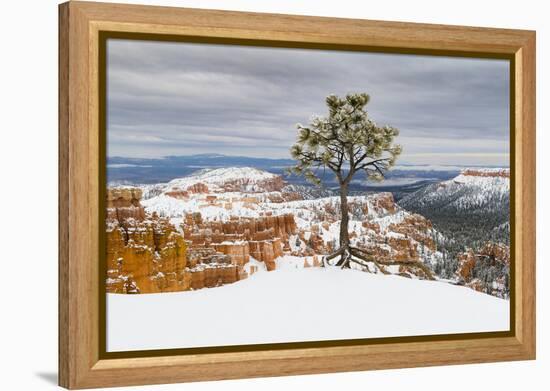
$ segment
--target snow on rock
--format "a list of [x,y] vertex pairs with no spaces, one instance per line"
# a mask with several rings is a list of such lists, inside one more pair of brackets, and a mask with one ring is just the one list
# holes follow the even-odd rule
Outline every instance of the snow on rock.
[[252,257],[250,257],[249,262],[246,263],[243,267],[243,269],[249,276],[254,274],[258,272],[267,272],[267,268],[265,263],[259,261]]
[[[307,341],[465,333],[509,330],[509,302],[465,288],[435,281],[413,280],[396,276],[373,274],[335,268],[290,268],[256,274],[245,280],[217,288],[196,291],[142,295],[125,295],[107,294],[107,351],[122,351]],[[159,328],[159,319],[162,324],[162,332],[150,332]]]
[[[314,199],[298,199],[279,197],[284,191],[277,187],[282,178],[268,172],[251,168],[230,167],[212,170],[202,170],[188,177],[173,180],[159,193],[160,187],[143,190],[154,196],[142,202],[147,212],[170,218],[172,223],[180,229],[188,214],[199,214],[205,225],[241,219],[262,219],[268,216],[292,215],[298,231],[294,237],[285,239],[283,244],[289,255],[306,256],[328,254],[337,248],[339,239],[340,205],[339,197],[325,197]],[[433,228],[430,221],[407,211],[406,199],[402,204],[406,210],[396,204],[391,193],[382,193],[347,197],[350,208],[350,232],[352,245],[368,251],[368,255],[383,261],[420,261],[432,267],[442,262],[442,253],[436,250],[435,241],[441,239],[441,234]],[[444,203],[446,207],[462,208],[483,206],[489,194],[494,198],[505,197],[509,189],[509,171],[502,169],[468,169],[452,180],[428,186],[430,190],[411,201],[430,204],[430,200],[438,199],[436,204]],[[415,275],[414,269],[402,267],[398,272]],[[386,271],[393,273],[395,268],[390,268]]]
[[176,189],[184,190],[196,184],[201,183],[207,185],[210,191],[237,191],[256,192],[281,190],[284,185],[282,178],[278,175],[254,168],[248,167],[228,167],[230,168],[207,169],[201,170],[190,176],[173,180],[168,183],[167,189],[171,190]]
[[[243,208],[244,201],[238,201],[231,204],[232,208],[227,208],[219,204],[211,204],[205,201],[205,197],[194,197],[184,200],[174,198],[164,194],[154,197],[143,201],[142,204],[148,212],[155,212],[161,216],[182,217],[189,213],[200,212],[205,220],[216,220],[225,221],[229,220],[231,216],[252,217],[258,217],[260,213],[252,208]],[[231,200],[231,194],[228,193],[223,195]],[[241,197],[239,193],[236,197]]]
[[477,187],[481,190],[497,192],[509,192],[509,186],[510,182],[509,177],[509,169],[490,169],[476,170],[468,169],[462,171],[462,173],[450,181],[455,183],[473,187]]
[[[173,223],[177,226],[190,214],[200,214],[204,228],[213,223],[212,232],[220,228],[218,223],[225,223],[242,219],[254,219],[258,221],[270,216],[292,215],[297,229],[293,238],[285,237],[283,245],[293,256],[307,256],[329,254],[335,250],[339,239],[340,221],[340,197],[326,197],[313,200],[301,200],[272,202],[265,195],[270,193],[259,194],[243,192],[201,193],[190,192],[187,196],[176,198],[165,193],[142,202],[149,214],[155,212],[160,216],[170,216]],[[391,193],[378,193],[369,195],[348,197],[350,212],[350,221],[349,226],[352,244],[367,250],[369,255],[384,260],[420,260],[431,265],[437,263],[442,255],[434,249],[433,240],[438,234],[422,216],[413,215],[396,204]],[[402,269],[401,272],[409,273],[414,269]]]

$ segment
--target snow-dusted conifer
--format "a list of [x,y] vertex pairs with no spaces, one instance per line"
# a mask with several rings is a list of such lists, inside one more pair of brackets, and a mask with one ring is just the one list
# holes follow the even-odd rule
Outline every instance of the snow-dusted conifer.
[[[393,166],[402,151],[402,147],[394,142],[399,130],[391,126],[379,126],[369,118],[366,107],[371,97],[365,93],[353,93],[341,98],[335,95],[329,95],[326,99],[328,110],[328,116],[312,118],[309,125],[305,126],[298,124],[297,142],[290,149],[291,155],[297,162],[290,172],[303,176],[311,182],[317,185],[321,184],[320,174],[328,169],[335,175],[340,187],[340,206],[341,214],[339,250],[324,258],[327,262],[339,256],[336,265],[347,268],[352,261],[362,264],[360,260],[377,263],[372,259],[368,259],[362,250],[350,246],[349,231],[349,210],[347,199],[349,186],[356,173],[364,172],[368,180],[379,181],[384,179],[385,172]],[[426,268],[426,274],[431,274]],[[424,265],[417,266],[425,269]]]

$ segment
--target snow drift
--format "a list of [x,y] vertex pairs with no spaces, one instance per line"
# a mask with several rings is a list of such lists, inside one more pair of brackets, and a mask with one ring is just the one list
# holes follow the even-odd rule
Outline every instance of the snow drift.
[[107,294],[107,351],[141,350],[327,340],[498,331],[509,330],[509,302],[466,288],[433,281],[413,280],[397,276],[371,274],[353,270],[311,268],[307,269],[286,269],[257,274],[248,279],[222,287],[196,291],[141,295],[127,295]]

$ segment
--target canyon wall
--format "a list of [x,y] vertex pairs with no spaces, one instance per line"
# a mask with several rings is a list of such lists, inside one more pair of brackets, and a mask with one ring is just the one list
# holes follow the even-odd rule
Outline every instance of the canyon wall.
[[141,190],[136,188],[117,188],[107,190],[106,242],[107,284],[107,292],[118,293],[163,292],[185,290],[189,280],[184,271],[187,265],[186,252],[187,245],[182,236],[167,219],[159,217],[155,214],[148,216],[140,204]]
[[467,286],[475,290],[503,298],[508,298],[510,288],[509,283],[510,250],[508,246],[491,242],[487,242],[477,252],[470,249],[458,255],[458,269],[456,273],[459,284]]
[[283,255],[283,251],[288,249],[288,237],[296,232],[296,223],[292,214],[287,214],[275,216],[268,212],[258,218],[233,217],[228,221],[203,221],[201,214],[197,212],[186,215],[182,226],[185,238],[190,241],[190,248],[212,248],[219,252],[231,257],[233,263],[239,266],[243,266],[249,262],[251,256],[256,260],[264,263],[268,271],[275,269],[275,259]]
[[[288,250],[288,236],[296,232],[296,224],[291,214],[275,216],[268,212],[260,218],[233,218],[226,222],[213,221],[203,222],[200,212],[186,215],[180,231],[166,218],[146,212],[140,202],[142,194],[140,188],[108,188],[107,195],[106,238],[107,275],[106,288],[109,293],[154,293],[192,290],[218,286],[235,282],[257,271],[257,266],[245,268],[251,257],[265,264],[267,270],[275,270],[275,259],[283,255],[283,250]],[[186,192],[203,192],[206,187],[197,186],[186,189]],[[188,194],[172,194],[176,197],[186,197]]]
[[106,243],[106,258],[107,268],[106,291],[112,293],[153,293],[183,291],[232,283],[248,275],[242,271],[242,260],[233,260],[232,256],[221,253],[212,248],[189,251],[189,244],[181,233],[165,218],[159,217],[156,213],[148,214],[140,204],[141,190],[137,188],[116,188],[107,190]]
[[508,169],[481,170],[471,169],[465,169],[467,170],[463,170],[461,174],[464,176],[485,177],[495,177],[510,178],[510,170]]

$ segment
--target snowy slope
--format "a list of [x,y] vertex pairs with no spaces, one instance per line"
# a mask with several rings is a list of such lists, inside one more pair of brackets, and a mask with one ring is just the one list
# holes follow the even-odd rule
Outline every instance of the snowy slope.
[[[510,181],[508,177],[500,176],[489,176],[501,173],[510,173],[507,169],[480,169],[475,170],[467,170],[456,177],[450,180],[430,185],[406,196],[398,203],[405,208],[416,211],[435,208],[441,209],[466,210],[474,208],[488,208],[492,210],[497,209],[509,200]],[[468,172],[475,172],[480,175],[468,175]]]
[[207,185],[210,192],[217,192],[224,191],[227,184],[231,184],[233,188],[238,187],[238,190],[244,192],[260,192],[265,190],[263,187],[273,181],[279,181],[283,185],[282,178],[278,175],[262,170],[250,167],[227,167],[229,168],[203,169],[195,172],[191,175],[174,179],[167,183],[146,184],[136,185],[142,189],[143,193],[142,200],[147,200],[169,191],[176,190],[184,190],[191,186],[199,183]]
[[197,183],[204,183],[213,191],[222,190],[225,184],[229,182],[240,182],[243,186],[241,190],[250,192],[261,191],[261,183],[279,178],[278,175],[254,168],[248,167],[228,167],[230,168],[208,169],[201,170],[190,176],[182,178],[175,179],[169,182],[167,188],[172,189],[176,188],[185,189],[190,186]]
[[[182,200],[171,197],[164,194],[159,195],[143,201],[141,203],[149,213],[155,212],[161,216],[174,217],[182,217],[187,213],[200,212],[204,220],[218,220],[225,221],[229,220],[231,216],[252,217],[258,217],[260,209],[244,208],[243,206],[244,202],[238,201],[232,202],[232,209],[227,209],[222,206],[210,205],[204,201],[206,196],[202,196],[192,197],[187,200]],[[224,193],[224,197],[227,201],[238,200],[245,195],[241,193]]]
[[108,294],[107,302],[108,320],[107,338],[109,351],[160,349],[170,348],[362,338],[460,333],[507,330],[509,326],[509,302],[465,288],[434,281],[412,280],[396,276],[385,276],[332,268],[288,269],[256,274],[248,279],[223,287],[187,292],[140,295],[124,295]]
[[[229,220],[231,216],[250,217],[258,217],[268,211],[276,215],[291,213],[295,215],[299,227],[305,227],[313,223],[318,223],[325,214],[327,206],[337,208],[339,204],[339,197],[328,197],[311,200],[303,200],[273,203],[266,201],[263,194],[256,196],[260,202],[252,205],[246,201],[247,193],[235,192],[226,192],[218,198],[223,205],[211,205],[205,202],[206,195],[193,195],[188,199],[176,199],[165,194],[161,194],[141,202],[148,212],[155,212],[163,216],[180,217],[187,213],[200,212],[205,220],[219,220],[224,221]],[[403,218],[403,211],[396,214],[377,213],[378,209],[373,206],[379,195],[383,193],[373,195],[363,196],[351,196],[347,198],[350,204],[365,205],[368,209],[370,214],[360,217],[372,219],[382,222],[386,219],[386,224],[397,222]]]

